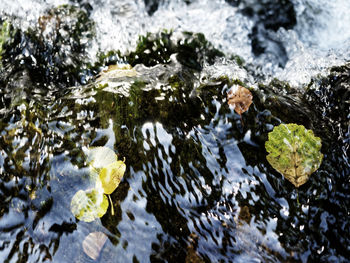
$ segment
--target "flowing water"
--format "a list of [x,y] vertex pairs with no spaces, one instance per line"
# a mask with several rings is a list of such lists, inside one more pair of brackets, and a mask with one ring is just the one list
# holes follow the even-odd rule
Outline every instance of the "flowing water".
[[[348,83],[335,92],[328,88],[341,77],[331,79],[329,86],[323,83],[322,76],[328,76],[331,67],[347,64],[350,56],[350,3],[344,0],[327,1],[305,0],[286,1],[278,10],[287,10],[280,19],[276,13],[263,13],[264,7],[274,5],[277,1],[166,0],[162,1],[120,0],[68,1],[54,0],[0,1],[0,19],[8,19],[23,32],[39,31],[41,37],[36,38],[29,34],[17,33],[13,40],[16,46],[6,58],[0,84],[0,199],[0,260],[6,262],[94,262],[83,251],[82,242],[89,233],[99,231],[109,236],[96,262],[350,262],[350,169],[348,154],[350,140]],[[322,139],[324,160],[321,166],[298,191],[267,163],[264,144],[270,131],[281,122],[296,122],[312,129]],[[127,168],[121,184],[111,195],[115,212],[113,216],[110,210],[101,218],[89,223],[77,220],[70,210],[71,199],[78,190],[87,188],[88,166],[84,152],[92,146],[104,146],[114,150],[120,159],[124,158]],[[227,105],[226,93],[233,84],[227,77],[238,80],[251,88],[254,96],[253,104],[241,117]],[[108,79],[108,88],[102,88],[94,82],[97,69],[92,64],[103,66],[125,60],[134,66],[136,76],[123,75]],[[58,15],[57,21],[49,10],[63,4],[79,7],[94,22],[95,30],[91,33],[88,21],[74,32],[75,17]],[[149,33],[163,32],[160,49],[153,44],[140,55],[132,56],[140,36]],[[291,91],[280,90],[277,83],[270,92],[268,83],[274,78],[289,82]],[[186,31],[203,34],[213,47],[204,48],[200,36],[182,33]],[[194,56],[184,47],[193,40],[200,44],[191,50],[204,56]],[[116,53],[101,62],[97,55],[111,50],[120,50]],[[152,61],[154,54],[160,55],[165,61]],[[170,42],[177,45],[176,52],[172,52]],[[324,89],[311,89],[322,84]],[[212,62],[208,54],[216,54]],[[128,54],[126,60],[119,54]]]

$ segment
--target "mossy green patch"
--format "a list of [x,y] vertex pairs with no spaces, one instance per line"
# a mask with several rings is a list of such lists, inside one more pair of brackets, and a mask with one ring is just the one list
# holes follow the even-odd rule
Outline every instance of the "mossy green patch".
[[5,20],[2,24],[2,26],[0,28],[0,70],[2,66],[2,64],[1,59],[2,61],[2,55],[4,51],[4,46],[7,41],[11,38],[11,30],[10,23],[6,21]]

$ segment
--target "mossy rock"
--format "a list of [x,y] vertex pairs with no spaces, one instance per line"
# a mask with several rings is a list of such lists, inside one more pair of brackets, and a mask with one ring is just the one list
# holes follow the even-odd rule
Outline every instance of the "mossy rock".
[[[82,81],[81,77],[86,64],[88,64],[88,58],[85,52],[87,47],[95,34],[95,25],[86,12],[74,6],[68,5],[63,5],[49,10],[38,19],[38,26],[29,28],[25,31],[18,28],[12,38],[12,42],[3,53],[3,58],[10,69],[15,68],[17,72],[21,68],[29,71],[32,81],[39,83],[54,83],[58,85],[73,85]],[[12,73],[9,70],[3,78],[9,78]],[[23,56],[24,53],[28,53],[32,56]]]
[[8,20],[1,21],[0,19],[0,71],[2,68],[2,56],[6,51],[7,48],[12,45],[14,34],[15,36],[16,31],[11,24],[12,23]]
[[144,36],[140,36],[137,45],[136,50],[123,56],[119,51],[109,51],[105,53],[99,54],[99,59],[94,67],[113,64],[114,63],[122,62],[127,63],[133,66],[140,64],[150,67],[160,64],[169,64],[171,61],[171,57],[174,53],[178,61],[183,65],[195,70],[201,70],[204,62],[209,64],[213,64],[216,58],[224,57],[224,53],[217,49],[208,41],[202,33],[185,32],[175,36],[173,32],[165,30],[155,34],[148,33]]

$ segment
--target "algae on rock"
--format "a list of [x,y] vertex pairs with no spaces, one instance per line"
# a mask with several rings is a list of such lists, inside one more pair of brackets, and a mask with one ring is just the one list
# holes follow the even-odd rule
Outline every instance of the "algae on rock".
[[5,20],[6,21],[3,21],[1,26],[0,27],[0,70],[2,67],[2,54],[4,53],[4,49],[5,45],[13,36],[13,31],[9,22]]

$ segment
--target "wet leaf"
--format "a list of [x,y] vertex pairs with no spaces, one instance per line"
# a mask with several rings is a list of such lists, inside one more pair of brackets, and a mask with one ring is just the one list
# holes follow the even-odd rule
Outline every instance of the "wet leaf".
[[250,106],[252,102],[253,97],[251,93],[248,89],[238,85],[236,85],[229,91],[227,95],[228,103],[229,105],[233,106],[235,111],[240,115],[249,109]]
[[274,130],[268,134],[268,140],[265,144],[266,149],[269,154],[267,155],[267,159],[271,166],[279,172],[297,188],[306,182],[311,174],[318,169],[322,161],[323,157],[322,153],[320,152],[321,146],[321,140],[319,137],[315,137],[311,130],[307,130],[304,126],[291,123],[292,124],[282,124],[274,128]]
[[112,65],[108,66],[108,69],[101,72],[97,81],[101,81],[111,79],[116,79],[124,77],[133,77],[137,75],[137,71],[129,65],[128,64],[122,65],[117,65],[119,64],[115,65]]
[[108,165],[117,161],[117,156],[113,150],[107,147],[93,147],[89,149],[88,154],[88,161],[90,165],[96,169],[102,168],[108,166]]
[[82,244],[84,252],[91,258],[94,260],[96,260],[99,256],[102,249],[107,240],[107,235],[101,232],[92,232],[85,238]]
[[204,262],[197,252],[196,249],[198,245],[198,237],[195,233],[191,233],[189,237],[189,244],[187,248],[187,254],[185,259],[185,263],[202,263]]
[[89,150],[88,157],[88,161],[90,164],[90,174],[93,179],[96,180],[96,189],[102,187],[104,194],[111,194],[118,186],[124,174],[126,169],[126,165],[123,161],[117,160],[117,156],[114,151],[106,147],[97,147]]
[[241,225],[242,225],[244,220],[247,224],[250,224],[251,218],[252,217],[250,213],[249,208],[248,206],[244,206],[240,208],[239,216],[238,217],[240,226]]
[[90,222],[98,218],[103,216],[106,212],[109,204],[106,195],[104,195],[102,191],[98,191],[97,189],[92,189],[86,191],[80,190],[74,195],[71,201],[71,211],[77,219],[87,222]]
[[119,184],[122,179],[126,169],[126,164],[122,161],[117,161],[101,169],[100,174],[99,172],[99,177],[102,183],[102,186],[105,194],[110,194],[117,188]]

